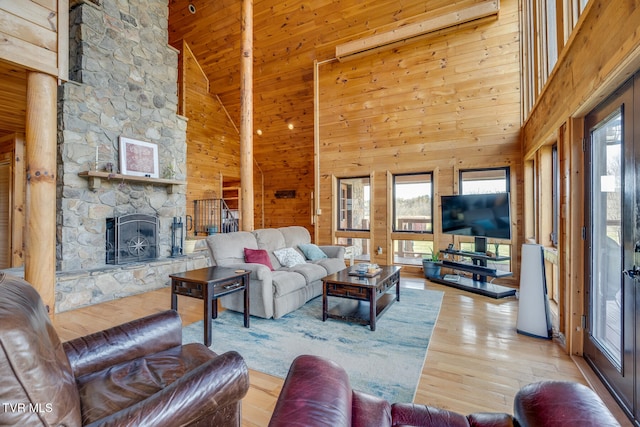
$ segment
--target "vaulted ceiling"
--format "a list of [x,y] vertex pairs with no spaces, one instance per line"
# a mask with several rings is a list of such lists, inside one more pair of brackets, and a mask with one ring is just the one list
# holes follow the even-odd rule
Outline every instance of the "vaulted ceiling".
[[[454,2],[447,0],[418,1],[411,0],[255,0],[253,17],[254,47],[254,130],[262,129],[262,136],[254,136],[254,154],[263,169],[293,167],[300,173],[312,168],[313,133],[314,60],[322,61],[334,58],[336,45],[414,22],[434,11],[447,11],[478,2],[474,0]],[[169,39],[172,44],[182,40],[187,42],[209,80],[211,92],[219,97],[235,123],[239,124],[240,98],[241,19],[241,0],[169,0]],[[293,130],[288,129],[289,122],[294,126]]]
[[[313,143],[313,83],[314,60],[322,61],[334,58],[336,45],[414,22],[430,12],[453,10],[457,7],[475,3],[479,0],[452,2],[445,0],[293,0],[283,2],[279,0],[255,0],[254,5],[254,128],[263,130],[262,136],[256,136],[254,140],[256,157],[263,167],[296,167],[296,157],[305,161],[297,166],[302,174],[305,167],[310,167],[310,154]],[[240,94],[241,16],[241,0],[169,0],[169,43],[185,40],[198,59],[199,63],[209,80],[211,93],[219,97],[235,123],[239,123]],[[0,134],[24,131],[24,116],[26,108],[26,72],[5,63],[0,63]],[[294,126],[293,131],[288,128],[289,123]]]

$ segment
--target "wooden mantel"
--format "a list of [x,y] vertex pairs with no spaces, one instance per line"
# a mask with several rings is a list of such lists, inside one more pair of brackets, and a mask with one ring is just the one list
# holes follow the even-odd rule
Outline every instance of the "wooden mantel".
[[166,186],[168,194],[173,194],[177,192],[179,185],[186,185],[186,181],[170,179],[155,178],[140,176],[127,175],[111,173],[104,171],[86,171],[78,173],[78,176],[89,179],[89,189],[94,190],[100,188],[103,180],[104,179],[111,181],[132,182],[149,185]]

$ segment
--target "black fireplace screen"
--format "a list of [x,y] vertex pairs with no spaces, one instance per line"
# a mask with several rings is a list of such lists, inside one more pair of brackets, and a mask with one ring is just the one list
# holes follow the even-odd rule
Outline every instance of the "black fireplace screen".
[[106,222],[106,264],[123,264],[151,260],[158,258],[158,219],[156,216],[141,214],[129,214],[114,218],[108,218]]

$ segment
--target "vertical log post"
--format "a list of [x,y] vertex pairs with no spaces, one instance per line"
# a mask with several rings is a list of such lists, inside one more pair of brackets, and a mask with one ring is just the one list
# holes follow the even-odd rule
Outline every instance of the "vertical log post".
[[25,279],[33,285],[40,294],[50,313],[54,314],[55,292],[56,217],[56,160],[57,120],[57,77],[37,72],[27,72],[27,97],[25,142],[26,154],[26,216],[25,239]]
[[242,0],[242,43],[241,76],[240,157],[241,192],[242,229],[246,231],[252,231],[254,227],[253,152],[253,30],[253,0]]

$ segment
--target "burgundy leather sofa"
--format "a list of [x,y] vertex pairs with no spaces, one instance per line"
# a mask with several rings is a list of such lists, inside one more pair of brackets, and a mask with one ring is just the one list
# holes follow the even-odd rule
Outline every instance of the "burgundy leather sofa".
[[515,396],[514,415],[503,413],[477,413],[466,415],[425,405],[402,403],[391,404],[385,400],[351,389],[347,373],[334,362],[314,356],[304,355],[294,360],[280,394],[268,427],[336,427],[343,426],[366,427],[389,427],[404,426],[427,427],[594,427],[620,426],[600,399],[591,389],[578,383],[551,381],[536,383],[524,387]]
[[61,344],[40,297],[34,288],[23,280],[0,273],[0,425],[13,426],[155,426],[241,426],[241,401],[249,387],[248,371],[243,359],[235,351],[217,355],[201,344],[182,344],[182,327],[179,314],[170,310]]

